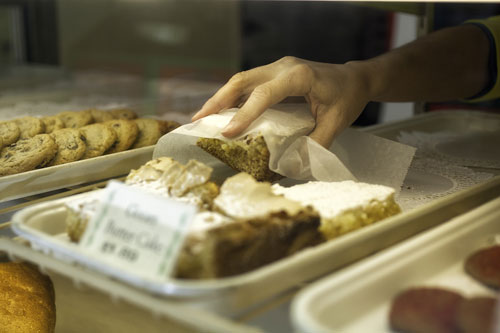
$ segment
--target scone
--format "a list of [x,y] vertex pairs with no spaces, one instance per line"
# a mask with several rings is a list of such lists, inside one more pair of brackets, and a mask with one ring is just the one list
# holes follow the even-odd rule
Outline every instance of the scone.
[[48,134],[40,134],[31,138],[20,140],[13,144],[2,149],[0,156],[0,176],[9,175],[32,170],[38,167],[43,167],[53,159],[57,152],[57,145],[54,139]]
[[89,110],[85,110],[81,111],[68,111],[62,112],[56,115],[64,122],[64,127],[69,128],[79,128],[90,124],[94,122],[92,115]]
[[272,172],[269,168],[270,153],[266,144],[264,137],[261,135],[247,135],[240,139],[225,141],[213,138],[198,138],[197,145],[201,148],[226,164],[235,170],[245,172],[251,175],[256,179],[260,181],[275,181],[283,177],[279,174]]
[[115,119],[135,119],[137,118],[137,114],[132,110],[125,108],[118,108],[120,109],[115,109],[109,110],[109,111]]
[[18,118],[14,120],[18,127],[19,127],[20,133],[19,139],[24,139],[34,137],[35,135],[45,133],[45,125],[41,119],[29,116],[26,117]]
[[399,205],[395,202],[394,195],[395,191],[390,187],[351,181],[333,182],[310,181],[310,182],[289,187],[284,187],[277,184],[273,185],[273,191],[277,194],[284,195],[286,198],[300,202],[305,205],[309,205],[315,208],[321,214],[321,225],[320,230],[327,239],[331,239],[373,223],[401,212]]
[[52,333],[55,329],[56,318],[55,297],[54,289],[51,281],[49,277],[40,273],[36,267],[26,263],[20,263],[9,262],[0,264],[0,332],[5,333],[32,333],[36,332],[45,333]]
[[49,163],[50,166],[58,165],[70,162],[76,161],[82,158],[86,150],[86,144],[84,138],[79,129],[69,128],[65,128],[54,131],[51,135],[55,141],[58,147],[56,155]]
[[94,122],[104,122],[115,119],[114,118],[114,116],[108,111],[95,109],[91,109],[89,110],[94,120]]
[[113,145],[116,140],[117,136],[114,130],[109,127],[108,125],[100,123],[97,123],[78,128],[85,139],[86,149],[82,159],[85,159],[100,156]]
[[5,146],[7,146],[17,141],[20,135],[20,130],[15,121],[3,121],[5,122],[0,122],[0,137],[2,137],[4,147]]
[[134,121],[125,119],[118,119],[105,122],[105,124],[110,126],[116,133],[117,138],[115,142],[105,153],[113,153],[123,151],[129,149],[136,140],[139,133],[139,129],[137,125]]
[[134,119],[139,129],[139,133],[137,138],[131,148],[139,148],[149,146],[156,144],[159,139],[165,134],[174,129],[180,125],[176,122],[172,121],[167,121],[149,118],[140,118]]
[[59,117],[55,116],[45,116],[47,117],[42,117],[41,119],[45,126],[45,133],[49,134],[57,130],[64,128],[64,124],[62,120]]

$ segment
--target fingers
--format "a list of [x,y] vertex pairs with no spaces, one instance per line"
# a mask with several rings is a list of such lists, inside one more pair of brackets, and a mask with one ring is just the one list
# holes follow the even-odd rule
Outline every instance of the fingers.
[[217,91],[215,95],[210,98],[196,114],[192,117],[192,121],[194,121],[204,117],[238,105],[241,100],[253,90],[256,86],[269,79],[269,66],[263,66],[235,74],[224,86]]
[[338,113],[333,110],[332,109],[329,113],[324,106],[323,109],[316,110],[316,125],[312,132],[308,136],[324,147],[328,149],[332,143],[334,139],[340,132],[342,130],[341,125],[336,116]]
[[234,137],[242,132],[269,107],[278,103],[289,96],[305,96],[309,89],[308,78],[301,75],[296,70],[292,70],[256,87],[250,95],[247,100],[237,113],[233,117],[229,124],[220,132],[227,137]]

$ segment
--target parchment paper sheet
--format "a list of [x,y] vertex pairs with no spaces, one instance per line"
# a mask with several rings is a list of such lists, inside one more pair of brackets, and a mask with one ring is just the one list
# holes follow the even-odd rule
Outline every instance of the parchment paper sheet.
[[[314,127],[314,120],[306,105],[299,104],[288,105],[282,104],[265,112],[242,134],[234,139],[250,134],[262,133],[270,151],[270,169],[288,178],[301,181],[310,180],[332,181],[353,180],[376,184],[380,184],[392,187],[398,192],[403,182],[415,152],[415,148],[353,129],[347,129],[339,136],[328,150],[321,146],[307,136]],[[228,141],[220,133],[238,109],[231,109],[201,119],[195,122],[180,127],[162,137],[155,147],[153,157],[169,156],[184,164],[194,158],[214,168],[213,180],[220,182],[236,172],[195,145],[198,137],[215,138]]]

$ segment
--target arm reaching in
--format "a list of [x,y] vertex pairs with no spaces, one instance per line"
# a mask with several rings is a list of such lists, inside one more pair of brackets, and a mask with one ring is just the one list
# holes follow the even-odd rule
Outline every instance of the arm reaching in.
[[222,132],[225,137],[233,137],[245,130],[254,120],[268,108],[289,96],[303,96],[309,104],[316,126],[309,136],[325,147],[329,147],[336,136],[344,129],[352,124],[369,101],[442,101],[473,96],[485,86],[488,80],[488,70],[489,42],[485,33],[476,25],[464,25],[441,30],[423,37],[402,47],[369,60],[348,62],[344,64],[331,64],[314,62],[291,57],[285,57],[273,63],[235,74],[193,117],[193,121],[225,109],[241,105],[241,108]]

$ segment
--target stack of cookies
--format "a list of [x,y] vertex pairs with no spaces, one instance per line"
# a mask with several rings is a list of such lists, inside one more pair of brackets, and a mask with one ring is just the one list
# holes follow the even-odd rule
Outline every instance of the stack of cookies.
[[138,118],[135,112],[129,109],[121,109],[105,110],[92,109],[88,110],[62,112],[56,115],[43,117],[23,117],[8,121],[0,122],[0,176],[9,175],[44,167],[57,165],[117,152],[154,145],[162,135],[169,132],[179,126],[178,122],[160,120],[149,118]]

